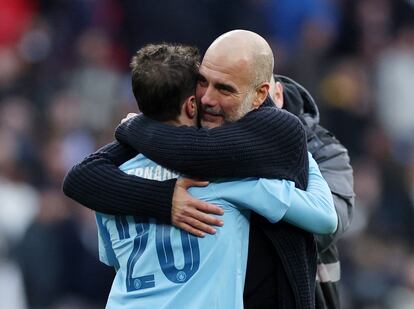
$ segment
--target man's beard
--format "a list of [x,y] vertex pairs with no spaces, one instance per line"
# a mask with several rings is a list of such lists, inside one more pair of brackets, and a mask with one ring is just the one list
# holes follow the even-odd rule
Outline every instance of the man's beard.
[[[246,95],[240,104],[234,108],[232,112],[226,114],[222,111],[217,111],[212,107],[206,106],[202,109],[200,105],[199,122],[199,127],[204,126],[211,127],[207,121],[206,123],[203,117],[204,113],[207,113],[211,115],[221,116],[225,123],[231,123],[237,121],[243,117],[253,109],[252,105],[255,95],[255,91],[251,89]],[[214,127],[218,125],[222,125],[224,123],[218,124],[218,123],[213,126]]]
[[253,109],[252,104],[254,99],[255,93],[254,89],[248,92],[236,111],[230,115],[224,118],[226,122],[233,122],[237,121],[243,117]]

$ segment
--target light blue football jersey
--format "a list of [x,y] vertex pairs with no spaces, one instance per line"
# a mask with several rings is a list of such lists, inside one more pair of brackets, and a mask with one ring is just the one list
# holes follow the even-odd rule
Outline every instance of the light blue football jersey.
[[[290,219],[294,221],[297,216],[301,217],[300,221],[305,227],[317,225],[318,216],[325,216],[334,209],[329,189],[323,179],[314,161],[311,162],[310,167],[316,167],[313,196],[305,192],[294,188],[294,183],[286,180],[252,179],[211,183],[205,187],[194,187],[189,190],[192,196],[223,208],[225,214],[220,217],[224,222],[224,226],[217,229],[216,234],[198,238],[173,226],[157,223],[156,219],[147,219],[129,216],[115,216],[96,213],[98,227],[100,260],[106,264],[115,267],[117,271],[110,293],[106,308],[210,308],[243,308],[243,292],[248,249],[249,229],[249,214],[251,209],[273,222],[277,222],[291,211]],[[148,159],[141,154],[121,165],[120,169],[129,174],[160,181],[178,177],[178,175]],[[307,208],[309,219],[304,218],[299,210],[290,211],[292,203],[304,206],[313,205],[311,210]],[[324,204],[319,210],[320,215],[315,211],[314,203]]]

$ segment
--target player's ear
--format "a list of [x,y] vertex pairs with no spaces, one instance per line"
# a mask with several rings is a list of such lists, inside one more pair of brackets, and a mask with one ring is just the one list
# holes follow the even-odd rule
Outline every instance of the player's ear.
[[188,117],[192,119],[196,117],[197,115],[197,106],[195,97],[194,95],[187,98],[184,104],[185,104],[185,109]]

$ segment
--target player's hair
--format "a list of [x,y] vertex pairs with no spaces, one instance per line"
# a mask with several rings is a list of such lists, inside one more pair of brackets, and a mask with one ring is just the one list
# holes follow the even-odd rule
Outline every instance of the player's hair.
[[176,120],[180,113],[184,99],[195,93],[198,72],[200,61],[200,54],[197,48],[183,45],[162,43],[163,44],[149,44],[140,49],[133,57],[130,66],[132,70],[132,86],[133,92],[140,110],[143,114],[155,120],[162,121]]

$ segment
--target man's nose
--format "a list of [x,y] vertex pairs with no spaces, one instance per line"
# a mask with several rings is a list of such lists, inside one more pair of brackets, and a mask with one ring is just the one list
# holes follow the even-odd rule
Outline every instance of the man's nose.
[[201,97],[201,103],[202,105],[213,106],[217,104],[217,100],[215,98],[213,89],[210,88],[212,87],[207,87],[206,91],[204,93]]

